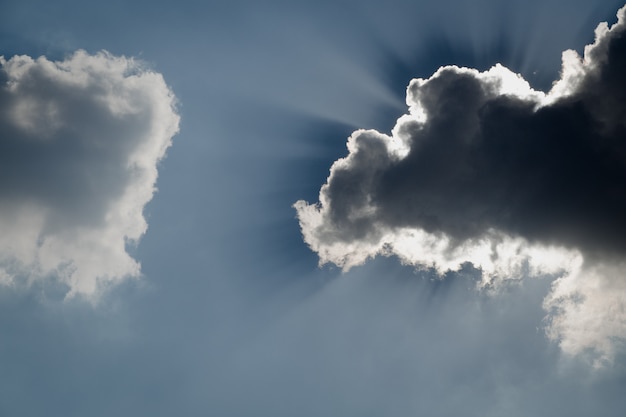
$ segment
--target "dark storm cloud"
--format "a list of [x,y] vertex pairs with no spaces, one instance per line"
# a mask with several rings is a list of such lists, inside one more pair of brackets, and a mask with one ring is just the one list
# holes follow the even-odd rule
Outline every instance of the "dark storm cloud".
[[[319,253],[321,262],[334,262],[346,269],[378,254],[396,254],[409,264],[433,266],[441,271],[458,268],[465,262],[472,262],[490,277],[508,278],[523,274],[526,262],[536,274],[568,271],[569,282],[577,281],[583,259],[588,274],[604,276],[592,259],[615,262],[626,254],[626,7],[618,12],[619,21],[610,30],[605,23],[597,27],[595,43],[586,47],[583,59],[573,51],[564,52],[562,75],[548,94],[535,91],[519,76],[499,65],[486,72],[452,66],[440,68],[430,79],[413,79],[406,91],[410,114],[399,119],[390,137],[375,131],[356,131],[348,141],[349,156],[336,162],[320,194],[320,205],[314,206],[299,201],[296,206],[306,242]],[[626,329],[619,325],[611,331],[622,338]],[[594,296],[586,294],[586,307],[595,306]],[[577,291],[571,290],[555,303],[562,303]],[[549,257],[539,255],[549,249],[558,252]]]
[[370,227],[418,227],[432,233],[440,232],[459,240],[479,237],[492,228],[532,240],[585,249],[626,250],[626,109],[626,38],[623,23],[602,39],[589,55],[589,69],[572,92],[550,104],[537,108],[540,103],[535,99],[500,93],[492,81],[454,67],[443,68],[428,81],[411,83],[408,89],[408,102],[419,103],[427,118],[424,124],[415,120],[402,121],[396,129],[410,150],[405,158],[396,158],[388,152],[387,138],[371,131],[358,133],[354,139],[355,148],[346,164],[335,166],[323,194],[328,203],[328,217],[346,239],[368,235]]
[[16,56],[8,60],[0,59],[0,205],[2,209],[0,217],[0,271],[8,282],[16,275],[35,277],[54,273],[74,292],[92,294],[100,284],[139,273],[139,266],[125,251],[126,242],[139,239],[147,226],[142,214],[143,207],[152,197],[157,174],[156,165],[164,154],[178,128],[178,117],[174,108],[174,97],[159,74],[146,70],[134,60],[103,53],[92,55],[79,51],[63,61],[53,62],[41,57],[35,60],[27,56]]

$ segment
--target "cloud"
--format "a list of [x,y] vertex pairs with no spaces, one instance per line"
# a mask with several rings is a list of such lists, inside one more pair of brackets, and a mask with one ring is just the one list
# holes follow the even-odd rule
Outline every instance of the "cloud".
[[175,98],[160,74],[149,70],[131,58],[117,57],[105,52],[90,55],[84,51],[77,51],[63,61],[53,62],[44,57],[15,56],[10,59],[0,58],[0,236],[0,282],[14,284],[18,278],[28,282],[53,277],[68,286],[70,294],[95,295],[97,291],[125,278],[140,275],[140,264],[127,253],[126,246],[136,242],[146,232],[147,224],[142,211],[154,194],[158,165],[178,130],[179,118],[175,106]]
[[397,255],[402,262],[442,273],[472,264],[483,272],[483,285],[530,276],[553,275],[558,277],[544,303],[549,312],[547,334],[571,355],[593,350],[600,361],[612,358],[619,340],[626,338],[626,281],[623,268],[626,251],[626,12],[626,6],[618,11],[618,22],[610,28],[605,22],[597,26],[595,43],[585,47],[583,58],[573,51],[564,51],[561,77],[548,93],[533,90],[521,76],[498,64],[485,72],[453,66],[442,67],[428,79],[412,79],[407,89],[408,114],[401,117],[389,136],[373,130],[356,130],[348,140],[348,156],[334,163],[317,205],[298,200],[295,206],[306,243],[320,256],[320,263],[332,262],[346,270],[378,255]]

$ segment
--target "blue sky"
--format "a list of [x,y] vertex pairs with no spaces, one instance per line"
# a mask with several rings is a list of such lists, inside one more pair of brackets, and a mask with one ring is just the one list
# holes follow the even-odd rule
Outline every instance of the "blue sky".
[[[317,266],[326,241],[318,240],[320,255],[307,246],[293,204],[300,199],[314,204],[335,160],[348,156],[346,140],[356,129],[373,129],[389,135],[398,118],[407,112],[406,89],[412,78],[429,78],[441,66],[454,64],[486,71],[498,62],[523,76],[535,89],[547,91],[560,76],[561,52],[593,43],[595,27],[604,20],[614,25],[620,1],[422,1],[251,2],[154,2],[4,1],[0,5],[0,53],[7,61],[17,54],[71,62],[91,76],[85,87],[64,80],[65,89],[36,76],[22,80],[24,90],[0,96],[3,125],[0,190],[1,266],[9,278],[0,288],[0,415],[183,416],[528,416],[623,416],[625,405],[626,373],[622,327],[609,328],[610,356],[596,346],[589,327],[572,328],[566,319],[556,340],[547,336],[551,318],[544,304],[558,275],[554,270],[530,279],[505,280],[496,288],[480,289],[481,273],[468,265],[440,276],[404,258],[379,256],[342,273],[341,265]],[[600,303],[623,299],[626,289],[620,279],[604,282],[611,292],[590,292],[587,299]],[[77,49],[92,57],[104,50],[111,53],[84,65],[72,60]],[[120,220],[102,227],[104,209],[119,207]],[[59,99],[69,107],[64,119],[44,104]],[[623,251],[608,267],[623,275]],[[138,59],[120,70],[112,64],[122,56]],[[53,133],[57,121],[74,133],[75,137]],[[123,250],[108,252],[109,235],[115,237]],[[159,156],[176,126],[180,128],[163,158]],[[151,194],[153,167],[158,167],[157,192]],[[581,350],[559,344],[559,340],[578,340]],[[102,93],[100,80],[110,82],[112,94]],[[36,258],[27,258],[31,234]],[[141,168],[127,171],[128,156]],[[141,274],[135,273],[133,259],[141,264]],[[147,229],[133,229],[145,218]],[[36,103],[19,107],[26,97]],[[51,151],[44,144],[63,143]],[[88,151],[92,139],[101,146]],[[7,69],[0,78],[7,85]]]

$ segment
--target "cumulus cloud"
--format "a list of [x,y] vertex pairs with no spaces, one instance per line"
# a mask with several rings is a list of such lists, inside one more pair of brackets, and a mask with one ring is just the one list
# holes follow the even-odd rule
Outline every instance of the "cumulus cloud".
[[137,61],[103,52],[92,55],[79,50],[63,61],[53,62],[44,57],[15,56],[9,59],[0,57],[0,214],[0,283],[11,284],[19,278],[28,282],[41,279],[57,279],[68,286],[70,295],[78,294],[91,295],[117,281],[140,274],[140,264],[127,253],[127,245],[137,242],[148,227],[142,211],[154,194],[158,165],[178,130],[179,119],[175,98],[160,74],[145,68]]
[[347,270],[377,255],[396,255],[405,263],[444,273],[470,263],[483,272],[483,284],[495,285],[504,280],[550,274],[558,277],[544,304],[549,313],[547,333],[568,353],[576,354],[592,350],[600,360],[612,358],[618,341],[626,337],[626,279],[623,268],[626,248],[626,7],[619,10],[617,23],[610,27],[604,22],[597,27],[595,43],[585,47],[583,58],[574,51],[564,51],[561,77],[548,93],[534,90],[521,76],[498,64],[486,72],[452,66],[442,67],[428,79],[412,79],[407,89],[408,114],[401,117],[389,136],[373,130],[358,130],[348,140],[348,156],[335,162],[316,205],[298,201],[295,205],[305,241],[319,254],[321,263],[331,262]]

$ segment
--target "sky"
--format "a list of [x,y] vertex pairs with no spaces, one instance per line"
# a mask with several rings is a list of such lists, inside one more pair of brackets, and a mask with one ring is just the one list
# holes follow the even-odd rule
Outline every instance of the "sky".
[[626,17],[622,2],[605,0],[355,1],[280,2],[276,1],[74,1],[3,0],[0,4],[0,268],[0,416],[172,416],[623,416],[626,405],[626,240],[626,122]]

